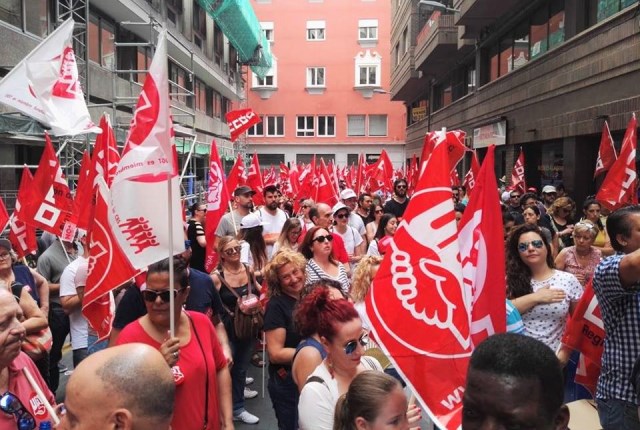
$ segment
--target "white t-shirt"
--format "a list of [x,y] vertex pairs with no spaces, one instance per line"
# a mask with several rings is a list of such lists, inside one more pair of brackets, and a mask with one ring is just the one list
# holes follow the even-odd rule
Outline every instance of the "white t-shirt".
[[[299,421],[299,430],[332,430],[334,422],[334,413],[336,404],[339,397],[339,393],[337,381],[332,378],[323,360],[309,377],[320,377],[325,382],[307,382],[304,386],[300,394],[298,405]],[[367,370],[383,371],[382,367],[378,361],[372,357],[362,356],[361,363]]]
[[[282,210],[278,208],[275,215],[270,215],[264,207],[259,210],[262,221],[266,223],[263,227],[263,235],[275,233],[280,234],[285,223],[287,219],[286,213]],[[267,260],[271,260],[273,249],[273,245],[267,245],[266,250],[267,256]]]
[[559,347],[561,338],[564,330],[569,312],[570,304],[578,301],[582,297],[583,289],[576,277],[572,274],[555,269],[553,275],[549,278],[543,281],[538,281],[532,280],[531,285],[534,293],[543,287],[548,286],[553,289],[562,289],[566,294],[565,298],[562,302],[546,304],[540,304],[535,306],[527,312],[522,314],[522,318],[525,328],[525,334],[543,342],[555,352]]
[[344,242],[345,249],[349,255],[353,255],[356,247],[363,243],[363,239],[356,229],[348,225],[347,224],[347,229],[344,234],[340,233],[335,227],[331,233],[340,235]]
[[355,212],[350,212],[348,224],[359,232],[360,235],[365,235],[366,231],[366,228],[364,222],[360,216],[354,211]]
[[[79,307],[69,314],[71,342],[72,350],[87,348],[88,324]],[[88,260],[80,256],[65,267],[60,279],[60,297],[73,296],[77,295],[75,279],[77,270],[80,265],[88,265]]]

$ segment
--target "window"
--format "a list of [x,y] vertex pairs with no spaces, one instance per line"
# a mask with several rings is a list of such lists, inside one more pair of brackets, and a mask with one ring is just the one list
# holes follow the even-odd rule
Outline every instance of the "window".
[[318,40],[325,40],[325,21],[307,21],[307,40],[311,41]]
[[263,136],[264,134],[264,129],[263,124],[264,124],[263,120],[264,120],[263,116],[260,116],[261,122],[258,123],[249,128],[247,132],[247,136]]
[[284,116],[265,116],[266,122],[266,137],[273,137],[284,136]]
[[381,79],[380,75],[381,65],[381,57],[375,52],[372,54],[369,49],[364,53],[359,53],[356,57],[355,84],[356,87],[361,86],[380,86]]
[[167,17],[174,25],[178,23],[178,19],[182,14],[183,9],[182,0],[166,0],[167,10]]
[[274,57],[272,57],[272,66],[266,74],[264,78],[260,78],[252,72],[252,88],[257,87],[269,87],[273,88],[277,87],[277,59]]
[[315,130],[315,125],[314,116],[297,116],[296,137],[310,137],[314,136]]
[[530,58],[532,59],[541,54],[564,42],[564,0],[551,2],[548,6],[547,4],[536,11],[531,20],[529,40],[530,38]]
[[359,78],[358,85],[376,85],[378,81],[377,78],[377,66],[359,66]]
[[387,115],[369,115],[369,136],[387,136]]
[[50,21],[49,14],[48,0],[0,0],[0,21],[3,21],[22,30],[40,37],[46,37]]
[[599,22],[603,20],[625,8],[638,2],[635,0],[602,0],[598,1],[597,12],[597,21]]
[[194,91],[195,95],[195,110],[202,112],[207,112],[207,87],[205,83],[199,79],[195,79],[195,87]]
[[222,59],[224,55],[224,37],[222,31],[218,25],[214,21],[214,56],[215,62],[218,66],[222,66]]
[[325,67],[308,67],[306,75],[306,87],[325,87]]
[[408,31],[408,27],[404,30],[403,34],[404,44],[404,53],[407,53],[409,50],[411,44],[410,39],[410,32]]
[[318,116],[318,126],[317,135],[321,137],[331,137],[335,136],[335,116]]
[[365,136],[365,121],[366,115],[347,115],[347,136]]
[[274,41],[274,23],[272,22],[261,22],[260,25],[265,37],[269,42],[273,43]]
[[110,69],[115,66],[115,26],[102,18],[91,16],[90,19],[88,33],[88,56],[90,60],[103,66]]
[[196,46],[201,49],[204,47],[206,38],[206,14],[205,12],[196,0],[193,0],[193,41]]
[[374,41],[378,39],[378,20],[373,19],[371,20],[359,20],[359,25],[358,40],[363,41],[369,41],[373,40]]

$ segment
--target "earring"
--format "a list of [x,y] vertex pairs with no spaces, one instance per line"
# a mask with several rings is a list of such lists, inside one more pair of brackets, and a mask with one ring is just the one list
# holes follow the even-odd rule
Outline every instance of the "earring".
[[330,375],[332,378],[332,379],[335,378],[334,368],[333,365],[330,355],[327,355],[326,359],[326,364],[329,371]]

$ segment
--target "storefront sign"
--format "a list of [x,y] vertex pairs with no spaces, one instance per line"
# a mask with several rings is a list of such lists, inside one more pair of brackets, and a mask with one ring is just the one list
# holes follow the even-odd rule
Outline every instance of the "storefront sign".
[[416,122],[419,121],[423,120],[426,116],[426,107],[417,107],[411,109],[412,120]]
[[487,147],[492,144],[498,146],[506,144],[506,136],[507,124],[505,119],[494,123],[475,128],[473,134],[473,147],[474,149]]

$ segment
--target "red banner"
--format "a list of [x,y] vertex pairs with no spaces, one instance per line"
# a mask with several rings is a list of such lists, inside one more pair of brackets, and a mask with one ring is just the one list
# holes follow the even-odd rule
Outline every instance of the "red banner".
[[335,205],[338,201],[338,197],[336,191],[332,185],[330,175],[326,166],[323,159],[321,158],[319,175],[316,176],[318,180],[317,185],[314,201],[317,203],[325,203],[331,206]]
[[13,217],[10,228],[9,238],[13,248],[20,259],[28,254],[34,254],[37,250],[37,243],[35,227],[27,224],[22,221],[22,216],[20,212],[22,202],[26,200],[31,192],[31,186],[33,178],[29,169],[24,165]]
[[244,165],[242,154],[238,154],[236,161],[233,166],[229,173],[227,180],[227,189],[230,194],[233,193],[238,186],[241,186],[246,184],[245,166]]
[[264,199],[263,192],[264,186],[260,169],[257,153],[254,152],[251,163],[250,163],[247,175],[246,185],[250,187],[250,188],[257,193],[253,196],[253,201],[256,206],[263,205],[264,203]]
[[523,194],[526,190],[525,175],[525,163],[523,150],[521,149],[518,159],[516,161],[512,170],[511,183],[511,188],[519,190]]
[[599,175],[609,170],[617,158],[614,142],[609,129],[608,123],[605,120],[603,127],[596,165],[594,173],[594,179]]
[[230,140],[233,142],[245,131],[255,124],[261,122],[260,117],[250,108],[245,109],[235,110],[226,114],[226,118],[230,131]]
[[9,222],[10,218],[5,205],[2,199],[0,199],[0,233],[3,233],[2,232]]
[[211,146],[209,172],[208,190],[207,195],[207,209],[205,227],[206,249],[205,268],[208,274],[213,270],[218,260],[214,245],[215,239],[215,231],[228,206],[230,194],[226,187],[226,183],[222,166],[215,141],[212,141]]
[[477,157],[475,150],[474,152],[473,150],[471,160],[471,165],[469,170],[465,176],[462,184],[466,189],[467,193],[470,195],[476,184],[480,170],[480,166]]

